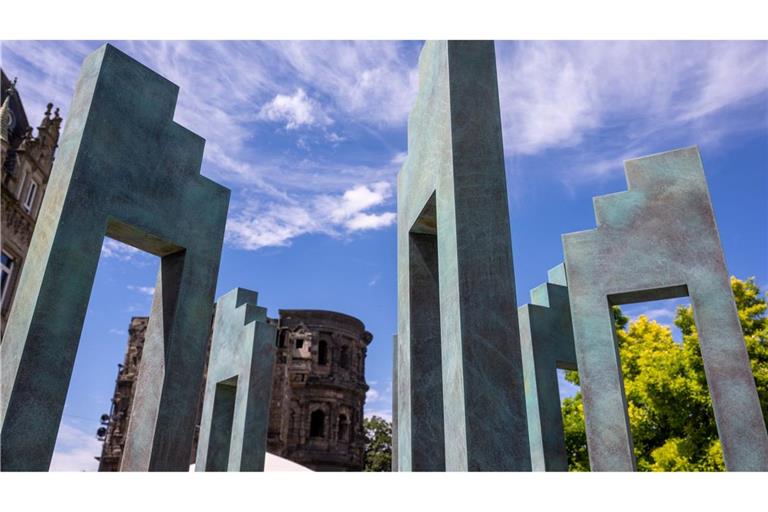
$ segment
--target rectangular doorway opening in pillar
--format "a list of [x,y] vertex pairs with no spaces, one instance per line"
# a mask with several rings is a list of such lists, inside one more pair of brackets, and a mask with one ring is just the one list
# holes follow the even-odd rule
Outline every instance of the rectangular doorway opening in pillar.
[[578,371],[557,368],[557,379],[563,425],[563,432],[568,471],[590,471],[586,437],[586,429],[583,411],[581,389],[578,383]]
[[228,466],[237,392],[237,377],[233,377],[217,384],[215,392],[206,466],[206,471],[227,471]]
[[105,236],[103,242],[67,394],[50,469],[54,471],[117,471],[127,431],[130,409],[143,344],[136,344],[136,333],[142,341],[151,307],[159,264],[159,258]]
[[412,457],[413,471],[441,471],[445,469],[443,412],[441,328],[438,251],[436,200],[433,194],[409,232],[410,297],[411,309],[410,315],[411,341],[411,373],[413,381],[419,383],[412,387],[412,430],[413,434]]
[[[618,348],[631,437],[638,471],[725,471],[718,433],[690,300],[686,296],[659,300],[627,303],[613,307],[615,337]],[[673,288],[668,296],[678,295]]]

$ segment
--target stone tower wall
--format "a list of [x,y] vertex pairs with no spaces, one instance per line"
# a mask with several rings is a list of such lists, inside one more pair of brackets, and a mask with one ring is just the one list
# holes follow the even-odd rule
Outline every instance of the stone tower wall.
[[[267,451],[318,471],[359,471],[363,469],[364,434],[363,429],[363,408],[368,387],[365,381],[365,360],[368,344],[373,340],[360,320],[337,312],[310,310],[280,310],[280,320],[270,320],[278,325],[276,344],[278,348],[273,376]],[[129,327],[129,338],[125,360],[119,367],[111,409],[100,436],[104,443],[98,471],[119,471],[148,318],[134,316]],[[192,446],[190,463],[194,462],[196,446]],[[201,411],[199,407],[197,425]]]

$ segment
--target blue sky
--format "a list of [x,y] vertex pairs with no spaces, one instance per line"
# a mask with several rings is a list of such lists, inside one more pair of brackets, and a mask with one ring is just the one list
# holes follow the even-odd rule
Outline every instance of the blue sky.
[[[391,402],[391,339],[396,327],[395,177],[406,155],[406,120],[418,87],[417,60],[422,42],[116,42],[112,43],[181,86],[176,120],[207,139],[202,173],[233,190],[216,297],[237,286],[255,289],[273,317],[279,308],[313,308],[337,310],[359,317],[375,336],[367,357],[368,413],[388,416]],[[622,160],[695,144],[700,148],[729,271],[739,277],[755,276],[761,288],[768,288],[768,43],[762,42],[496,42],[518,303],[528,302],[528,290],[546,279],[546,270],[562,261],[561,233],[594,228],[592,196],[626,190]],[[148,314],[158,262],[155,258],[106,239],[83,332],[53,464],[55,469],[92,469],[101,446],[94,437],[99,415],[108,411],[118,362],[122,361],[130,316]],[[3,42],[2,66],[8,76],[19,76],[18,88],[31,123],[38,122],[48,100],[61,107],[64,120],[82,59],[103,42]],[[674,302],[632,306],[633,316],[644,312],[666,324],[671,320]]]

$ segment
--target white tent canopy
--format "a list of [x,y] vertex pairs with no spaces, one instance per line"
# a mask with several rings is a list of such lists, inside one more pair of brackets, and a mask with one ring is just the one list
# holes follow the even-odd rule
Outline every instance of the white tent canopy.
[[[308,472],[312,470],[294,462],[270,453],[266,453],[265,462],[265,472],[288,471],[295,471]],[[195,471],[195,464],[190,465],[190,471]]]

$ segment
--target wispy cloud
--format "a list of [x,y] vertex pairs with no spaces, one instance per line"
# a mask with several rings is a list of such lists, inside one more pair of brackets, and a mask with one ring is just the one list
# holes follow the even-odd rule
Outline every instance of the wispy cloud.
[[579,391],[580,387],[570,382],[565,379],[565,370],[557,369],[558,384],[559,394],[561,401],[565,399],[573,396]]
[[370,388],[366,393],[366,401],[370,402],[374,402],[378,400],[379,398],[379,394],[377,390],[373,388]]
[[[229,41],[133,41],[113,43],[130,55],[180,86],[176,121],[207,139],[202,173],[233,189],[229,243],[246,250],[289,243],[290,239],[308,233],[326,233],[338,236],[392,225],[395,213],[362,209],[343,217],[326,210],[329,202],[342,209],[345,195],[357,187],[375,188],[381,180],[393,184],[397,166],[389,161],[393,152],[381,131],[403,130],[418,87],[416,64],[419,45],[405,42],[336,41],[289,42]],[[41,113],[50,99],[62,107],[64,120],[83,58],[99,45],[97,42],[3,42],[3,66],[11,75],[19,74],[19,89],[28,111]],[[385,150],[351,152],[353,156],[333,150],[340,145],[360,142],[362,136],[377,141]],[[129,260],[135,253],[108,243],[103,255]],[[266,219],[267,225],[255,228],[253,215],[257,212]],[[276,123],[282,133],[274,134]],[[386,196],[391,209],[393,197]]]
[[387,382],[386,389],[382,392],[377,386],[377,381],[369,381],[370,389],[366,392],[365,413],[366,417],[378,416],[392,422],[392,403],[391,396],[392,392],[391,381]]
[[[344,237],[358,231],[388,227],[394,222],[394,197],[386,198],[388,211],[360,211],[341,221],[320,206],[331,198],[339,207],[345,195],[359,185],[371,189],[378,181],[392,183],[406,156],[404,147],[391,147],[392,134],[402,134],[418,88],[417,59],[420,43],[388,41],[129,41],[114,44],[181,86],[175,120],[207,139],[202,173],[233,189],[227,244],[246,249],[288,244],[295,237],[315,232]],[[508,158],[568,153],[569,166],[559,171],[565,184],[620,174],[623,160],[657,150],[697,143],[717,144],[726,137],[764,122],[764,110],[746,108],[766,98],[768,86],[768,42],[559,42],[497,42],[498,75],[505,148]],[[49,100],[62,107],[64,119],[83,57],[98,46],[97,42],[24,42],[3,42],[3,66],[11,76],[19,75],[19,89],[33,123]],[[106,247],[105,256],[130,257]],[[733,108],[745,108],[741,116],[724,115]],[[339,147],[360,147],[357,151],[335,151]],[[255,226],[257,213],[265,225]]]
[[98,463],[94,457],[101,455],[102,443],[95,438],[95,431],[90,433],[83,430],[73,422],[64,419],[60,426],[55,449],[50,468],[51,471],[97,471]]
[[393,156],[391,160],[391,164],[396,165],[402,165],[405,161],[407,157],[407,152],[398,152]]
[[392,195],[392,185],[387,182],[377,182],[370,185],[357,185],[339,195],[319,195],[307,201],[288,199],[282,203],[272,202],[261,204],[254,201],[229,218],[227,225],[227,241],[235,247],[254,250],[262,247],[290,245],[291,239],[304,234],[321,233],[333,236],[340,236],[358,231],[383,228],[393,224],[396,217],[395,213],[390,211],[370,211],[382,207]]
[[583,166],[562,170],[568,179],[592,178],[621,169],[623,159],[642,155],[646,147],[663,140],[668,144],[712,143],[729,134],[736,133],[764,119],[720,115],[727,109],[747,105],[764,97],[768,88],[768,42],[558,42],[529,41],[497,43],[498,67],[505,149],[508,155],[538,155],[546,151],[578,148]]
[[302,126],[327,125],[333,122],[323,111],[318,102],[308,97],[306,93],[303,89],[299,88],[292,96],[282,94],[278,94],[270,101],[262,106],[259,112],[259,119],[275,122],[285,122],[285,128],[289,130],[298,128]]
[[144,253],[143,252],[133,247],[110,238],[105,238],[101,250],[101,257],[114,258],[119,260],[128,261]]
[[129,290],[137,292],[151,297],[152,296],[154,295],[155,289],[154,287],[128,285],[127,287]]
[[643,311],[640,315],[643,315],[652,320],[661,321],[670,321],[674,318],[675,314],[675,308],[651,308]]

